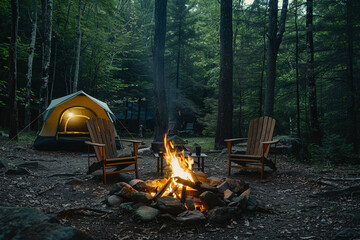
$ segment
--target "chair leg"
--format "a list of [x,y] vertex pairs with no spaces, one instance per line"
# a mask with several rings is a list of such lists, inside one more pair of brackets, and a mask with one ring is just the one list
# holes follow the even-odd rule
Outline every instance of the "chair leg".
[[135,166],[135,171],[136,179],[140,178],[138,176],[138,168],[137,159],[136,157]]
[[159,172],[159,165],[160,157],[161,156],[157,157],[157,172]]
[[105,164],[103,167],[103,179],[105,186],[106,184],[106,175]]
[[231,162],[229,158],[228,165],[228,176],[232,175],[231,174]]
[[264,167],[264,161],[262,161],[261,166],[261,179],[263,179]]

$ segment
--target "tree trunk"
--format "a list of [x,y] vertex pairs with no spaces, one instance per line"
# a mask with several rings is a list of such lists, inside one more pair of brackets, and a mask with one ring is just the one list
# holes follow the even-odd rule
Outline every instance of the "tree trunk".
[[26,87],[25,108],[25,116],[24,123],[25,127],[29,125],[31,121],[31,91],[32,77],[33,63],[35,48],[37,29],[37,0],[33,0],[33,9],[31,21],[32,23],[32,29],[31,40],[29,48],[28,65],[27,80]]
[[221,0],[221,12],[220,35],[220,71],[219,88],[218,111],[217,126],[216,130],[215,145],[215,149],[221,149],[225,147],[224,139],[232,137],[232,129],[233,107],[232,99],[233,77],[233,63],[232,40],[233,35],[232,24],[232,0]]
[[263,37],[263,53],[262,66],[260,79],[260,83],[259,100],[259,116],[260,118],[263,114],[263,83],[265,67],[266,59],[266,20],[268,8],[268,2],[266,2],[266,7],[264,13],[264,21],[263,32],[264,30]]
[[278,19],[278,7],[277,9],[278,1],[276,0],[269,0],[269,22],[268,37],[267,60],[267,71],[266,80],[265,103],[265,116],[273,116],[274,108],[274,97],[276,74],[276,63],[278,51],[282,40],[283,34],[285,31],[285,27],[287,11],[288,0],[284,0],[282,5],[281,16],[279,22],[279,27],[277,23]]
[[164,71],[164,59],[165,47],[166,25],[166,12],[167,0],[155,0],[155,25],[154,48],[153,58],[154,78],[155,102],[156,108],[155,113],[156,117],[155,134],[155,141],[159,142],[163,141],[164,135],[168,129],[168,112],[166,102],[165,84]]
[[313,143],[320,144],[321,140],[321,133],[319,124],[318,119],[317,98],[316,93],[316,83],[314,73],[314,56],[313,33],[313,29],[312,31],[313,25],[313,0],[307,0],[306,17],[306,29],[307,51],[307,70],[306,75],[308,83],[309,99],[310,121],[310,141]]
[[298,29],[298,25],[297,21],[298,17],[298,4],[297,0],[295,0],[295,30],[296,34],[295,51],[295,60],[296,80],[296,94],[297,114],[297,137],[300,138],[301,136],[300,119],[300,103],[299,80],[299,71],[298,66],[299,54],[299,50],[298,46],[299,44]]
[[78,88],[79,69],[80,61],[81,42],[81,0],[79,0],[78,13],[78,17],[77,36],[77,46],[76,59],[76,63],[74,77],[73,88],[73,92],[77,92]]
[[347,137],[349,142],[353,144],[353,149],[355,154],[358,154],[357,127],[357,122],[356,103],[355,98],[356,94],[354,81],[353,62],[354,55],[353,52],[353,19],[352,0],[347,0],[347,31],[348,53],[348,57],[347,66],[349,95],[348,97],[347,112],[349,124],[347,128],[348,128],[348,135]]
[[[52,24],[52,18],[53,0],[42,0],[42,16],[43,20],[42,25],[42,29],[43,53],[42,76],[42,84],[40,88],[40,101],[39,114],[41,115],[46,109],[48,105],[48,93],[49,71],[50,66],[51,48]],[[39,119],[39,126],[41,127],[43,123],[43,119],[41,116]]]
[[58,50],[57,46],[58,44],[56,38],[55,40],[54,54],[53,65],[53,70],[52,79],[50,95],[49,99],[52,100],[53,98],[53,92],[55,83],[56,73],[57,56],[57,50]]
[[10,111],[9,118],[10,125],[9,138],[12,139],[17,140],[18,126],[18,113],[16,97],[17,85],[17,41],[18,33],[19,11],[19,5],[18,0],[11,0],[12,18],[11,35],[10,52],[9,56],[10,62],[10,77],[8,86],[9,94],[9,113]]

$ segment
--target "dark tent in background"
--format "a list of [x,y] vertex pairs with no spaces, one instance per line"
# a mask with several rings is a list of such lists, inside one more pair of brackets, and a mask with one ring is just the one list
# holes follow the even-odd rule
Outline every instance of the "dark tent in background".
[[91,118],[98,117],[112,120],[110,121],[115,122],[115,116],[109,108],[107,104],[89,95],[82,91],[77,92],[57,99],[52,100],[49,106],[44,113],[44,124],[39,134],[34,143],[34,147],[38,149],[51,150],[61,149],[76,150],[82,150],[85,146],[84,141],[89,139],[89,133],[86,125],[86,121]]

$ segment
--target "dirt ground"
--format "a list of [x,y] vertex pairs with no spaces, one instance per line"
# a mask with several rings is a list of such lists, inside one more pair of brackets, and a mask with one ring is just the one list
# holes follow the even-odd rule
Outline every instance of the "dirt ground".
[[[360,239],[359,234],[356,238],[354,232],[360,234],[360,193],[355,191],[345,195],[336,195],[319,196],[316,194],[336,189],[334,186],[325,185],[313,180],[324,176],[337,177],[360,177],[360,169],[355,170],[339,168],[327,170],[289,161],[284,155],[277,158],[278,171],[266,170],[265,176],[262,181],[258,172],[250,172],[233,170],[232,178],[244,180],[249,183],[253,194],[267,211],[244,214],[228,223],[220,225],[207,224],[191,225],[180,225],[176,222],[163,222],[159,220],[147,223],[140,223],[135,221],[130,214],[117,211],[106,206],[103,202],[108,195],[109,190],[113,184],[122,180],[116,175],[110,175],[108,184],[104,185],[101,180],[101,170],[87,176],[87,157],[85,153],[60,151],[56,152],[37,151],[26,145],[8,145],[0,148],[0,159],[5,160],[12,165],[18,165],[25,164],[31,175],[13,175],[5,174],[5,168],[0,168],[0,204],[7,206],[16,206],[38,208],[47,213],[56,214],[65,209],[81,208],[85,207],[98,210],[113,212],[108,214],[91,211],[78,211],[71,216],[59,217],[59,222],[63,225],[75,227],[91,235],[96,239],[247,239]],[[139,156],[139,174],[141,179],[145,180],[159,178],[160,174],[156,170],[156,159],[150,153]],[[205,161],[205,173],[210,176],[227,177],[227,159],[217,159],[218,154],[209,154]],[[359,181],[332,181],[343,187],[353,185],[359,185]],[[145,140],[146,145],[150,147],[150,140]],[[134,177],[133,173],[128,176]]]

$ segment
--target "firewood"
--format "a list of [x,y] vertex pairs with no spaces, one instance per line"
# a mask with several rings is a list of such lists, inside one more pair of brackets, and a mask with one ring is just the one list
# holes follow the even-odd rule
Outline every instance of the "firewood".
[[174,179],[179,183],[186,186],[197,190],[201,192],[208,191],[217,192],[217,190],[216,188],[206,184],[202,183],[199,184],[199,185],[188,180],[185,180],[181,178],[177,177]]
[[167,182],[166,182],[162,188],[160,188],[160,189],[155,195],[152,199],[153,200],[155,200],[162,196],[165,191],[168,187],[173,179],[174,178],[169,178]]
[[192,177],[195,182],[195,184],[200,185],[201,183],[197,177],[194,171],[192,170],[190,170],[190,173]]
[[185,203],[186,199],[186,186],[184,186],[182,187],[181,202],[184,203]]
[[166,195],[167,196],[171,196],[175,193],[176,193],[178,189],[178,185],[177,185],[172,189],[173,190]]

